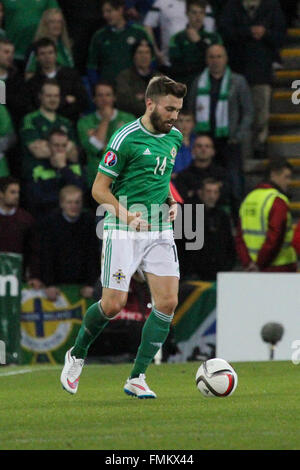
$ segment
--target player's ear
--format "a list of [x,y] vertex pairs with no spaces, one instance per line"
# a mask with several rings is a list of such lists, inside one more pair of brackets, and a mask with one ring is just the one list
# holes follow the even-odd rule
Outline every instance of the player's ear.
[[145,102],[146,104],[147,109],[151,112],[154,110],[155,106],[155,104],[156,104],[154,100],[150,98],[146,98]]

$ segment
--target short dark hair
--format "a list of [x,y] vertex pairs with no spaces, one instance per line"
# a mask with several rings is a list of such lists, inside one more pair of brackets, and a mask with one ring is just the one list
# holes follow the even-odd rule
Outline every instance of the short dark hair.
[[69,137],[67,132],[60,128],[55,128],[51,130],[48,134],[48,140],[50,140],[50,138],[54,135],[58,135],[63,136],[68,138]]
[[54,49],[56,53],[57,51],[57,47],[54,41],[49,38],[45,37],[43,37],[35,42],[33,46],[34,46],[34,50],[35,54],[37,54],[39,49],[52,46]]
[[100,86],[107,86],[111,88],[115,96],[116,92],[115,87],[112,82],[111,82],[107,80],[101,79],[103,80],[100,80],[96,83],[94,84],[93,89],[93,96],[95,96],[97,87]]
[[109,3],[112,8],[115,9],[123,8],[125,11],[125,5],[126,7],[125,0],[102,0],[102,6],[107,3]]
[[149,83],[146,90],[145,95],[145,99],[150,98],[154,100],[161,96],[172,95],[178,98],[184,98],[187,92],[187,88],[185,84],[177,82],[164,75],[159,75],[152,78]]
[[14,46],[13,42],[8,39],[9,38],[3,37],[1,38],[0,39],[0,47],[2,43],[3,44],[6,45],[10,45]]
[[218,184],[220,187],[221,188],[223,184],[222,181],[214,177],[207,177],[202,180],[200,185],[200,189],[203,190],[206,185],[211,184]]
[[186,12],[188,12],[191,6],[194,5],[199,7],[205,10],[207,6],[207,1],[205,0],[186,0]]
[[151,52],[152,57],[154,57],[154,49],[152,43],[148,40],[144,38],[135,43],[132,47],[132,56],[133,58],[136,52],[139,47],[145,45],[143,46],[148,46]]
[[42,84],[41,84],[39,89],[39,93],[41,93],[44,86],[49,85],[56,86],[60,89],[61,88],[59,82],[54,78],[47,78],[43,80]]
[[12,176],[8,176],[4,177],[1,177],[0,180],[0,192],[5,193],[6,189],[12,184],[18,184],[20,187],[20,181],[16,178]]
[[266,178],[270,178],[272,172],[273,173],[281,173],[284,169],[288,169],[292,172],[293,171],[293,167],[286,159],[282,158],[274,158],[276,159],[271,159],[269,163],[266,168],[265,175]]

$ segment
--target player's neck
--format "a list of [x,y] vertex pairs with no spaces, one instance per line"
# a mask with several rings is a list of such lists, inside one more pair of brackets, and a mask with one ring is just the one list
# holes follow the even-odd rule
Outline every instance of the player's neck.
[[141,122],[145,129],[151,133],[156,134],[158,133],[154,127],[153,126],[151,122],[150,117],[146,114],[144,114],[141,119]]

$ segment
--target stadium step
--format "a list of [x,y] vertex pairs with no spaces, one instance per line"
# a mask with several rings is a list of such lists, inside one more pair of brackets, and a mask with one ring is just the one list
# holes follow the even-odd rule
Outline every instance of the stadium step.
[[299,70],[278,70],[274,72],[274,76],[273,83],[275,87],[278,86],[286,86],[291,88],[292,84],[295,80],[299,80],[300,77]]
[[300,113],[274,113],[270,115],[270,125],[271,129],[273,128],[277,129],[278,128],[282,130],[285,129],[293,129],[295,128],[299,129],[300,119]]
[[285,45],[288,46],[295,45],[293,44],[299,45],[300,43],[300,28],[289,28],[287,31],[287,37],[286,35]]
[[268,156],[276,157],[293,158],[297,158],[300,154],[300,129],[297,134],[293,134],[287,135],[283,134],[277,135],[270,135],[267,141],[268,143]]
[[282,65],[285,70],[291,70],[295,69],[300,68],[300,49],[298,45],[294,46],[296,47],[292,47],[281,49],[280,54],[282,62]]
[[[273,90],[272,94],[271,105],[271,113],[276,114],[282,113],[287,114],[300,113],[300,105],[293,103],[292,96],[296,90],[289,88],[284,88],[282,89],[277,89]],[[300,98],[300,92],[293,96]]]

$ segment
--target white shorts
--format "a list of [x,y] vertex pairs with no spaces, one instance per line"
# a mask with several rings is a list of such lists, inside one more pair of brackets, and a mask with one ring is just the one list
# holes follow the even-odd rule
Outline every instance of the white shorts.
[[131,278],[136,271],[141,271],[145,273],[151,273],[158,276],[171,276],[180,277],[177,251],[172,231],[154,232],[129,232],[114,230],[104,230],[103,235],[103,241],[101,265],[101,277],[102,287],[115,289],[128,292]]

